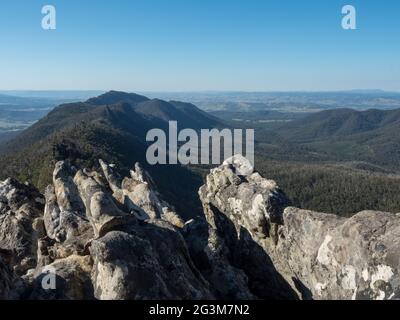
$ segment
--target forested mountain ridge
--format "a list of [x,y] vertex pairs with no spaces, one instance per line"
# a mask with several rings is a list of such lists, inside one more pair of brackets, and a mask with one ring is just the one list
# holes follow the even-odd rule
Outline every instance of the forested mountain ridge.
[[[77,166],[85,166],[91,168],[98,166],[96,159],[100,158],[118,165],[127,173],[135,162],[147,164],[145,157],[147,148],[146,133],[153,128],[168,129],[168,121],[178,121],[179,128],[210,128],[223,124],[217,119],[208,115],[191,104],[173,102],[171,103],[157,99],[151,100],[143,96],[121,92],[111,91],[98,97],[90,99],[85,102],[66,104],[57,107],[46,116],[3,146],[0,162],[2,167],[1,178],[14,177],[24,181],[29,181],[43,190],[51,181],[52,177],[51,173],[55,162],[61,159],[70,161]],[[180,166],[149,166],[147,169],[151,172],[172,204],[179,206],[187,205],[186,211],[196,212],[199,206],[199,200],[192,199],[196,192],[191,192],[192,196],[187,196],[188,203],[182,204],[177,200],[184,198],[188,192],[195,191],[201,183],[201,178]],[[181,178],[182,184],[170,186],[168,182],[177,177]]]
[[395,127],[400,128],[400,109],[390,110],[382,110],[372,109],[364,111],[359,111],[351,109],[335,109],[314,113],[302,119],[296,120],[283,126],[279,130],[283,136],[292,141],[311,141],[320,140],[326,138],[343,137],[365,133],[373,131],[377,134],[385,134]]
[[[374,110],[360,112],[349,109],[336,109],[312,114],[294,121],[282,123],[263,124],[256,127],[256,168],[262,173],[278,181],[285,189],[295,206],[348,216],[353,213],[365,209],[400,212],[400,178],[398,167],[400,160],[400,140],[397,134],[400,116],[399,110],[380,111]],[[39,121],[2,146],[0,178],[14,177],[22,181],[29,181],[43,191],[51,181],[55,161],[67,160],[79,167],[98,169],[97,159],[102,159],[118,165],[126,175],[135,162],[141,162],[155,179],[160,189],[172,204],[192,216],[200,212],[200,203],[196,192],[210,166],[185,168],[181,166],[148,166],[145,156],[148,145],[144,139],[148,130],[156,128],[167,129],[169,120],[177,120],[180,129],[189,128],[197,129],[219,127],[252,128],[253,123],[225,123],[189,103],[151,99],[140,95],[112,91],[84,102],[60,105]],[[177,179],[181,182],[172,184]]]
[[397,171],[400,166],[400,109],[390,110],[375,110],[357,111],[350,109],[336,109],[316,113],[275,128],[274,133],[294,150],[301,148],[318,160],[323,161],[360,161]]

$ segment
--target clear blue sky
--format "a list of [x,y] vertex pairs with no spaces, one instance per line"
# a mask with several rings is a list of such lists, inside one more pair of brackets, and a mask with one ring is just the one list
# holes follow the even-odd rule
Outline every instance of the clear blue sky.
[[[330,0],[143,0],[94,0],[1,0],[0,8],[0,90],[30,89],[37,90],[87,89],[142,91],[240,90],[247,91],[373,89],[400,90],[400,0],[350,0],[346,1]],[[57,7],[57,31],[44,31],[41,27],[41,9],[46,3]],[[341,7],[346,4],[353,4],[357,10],[357,31],[346,31],[341,28]]]

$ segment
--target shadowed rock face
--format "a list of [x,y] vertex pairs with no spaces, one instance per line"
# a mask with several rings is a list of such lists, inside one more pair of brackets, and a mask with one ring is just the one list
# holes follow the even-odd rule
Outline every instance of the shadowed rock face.
[[[288,203],[287,198],[274,181],[263,179],[259,174],[254,172],[246,159],[237,157],[232,161],[226,161],[224,165],[211,171],[206,180],[206,184],[200,189],[199,194],[204,207],[205,216],[210,226],[210,235],[208,243],[204,249],[214,260],[223,261],[232,267],[232,278],[239,279],[236,285],[242,289],[243,285],[242,277],[246,277],[245,286],[253,296],[263,299],[297,299],[297,294],[274,266],[273,262],[263,248],[263,242],[268,241],[273,242],[276,237],[277,223],[282,223],[282,215],[284,208]],[[219,272],[217,263],[210,261],[209,279],[217,288],[220,284],[215,274]],[[241,276],[234,276],[235,272]],[[246,176],[242,175],[245,171]]]
[[4,262],[1,253],[0,256],[0,299],[3,300],[13,299],[13,294],[12,289],[14,280],[13,274],[8,265]]
[[13,179],[8,179],[0,184],[0,250],[5,250],[9,251],[9,258],[12,263],[12,268],[18,275],[22,275],[28,270],[35,267],[37,262],[36,252],[38,239],[44,235],[44,229],[42,216],[44,199],[42,195],[34,188],[28,185],[24,185]]
[[[236,233],[238,239],[248,247],[256,244],[269,259],[276,270],[303,299],[400,299],[400,216],[388,213],[367,211],[359,213],[348,219],[327,214],[314,212],[287,207],[288,201],[275,183],[250,172],[245,176],[240,175],[233,165],[227,164],[211,171],[207,179],[207,183],[199,190],[208,222],[222,235]],[[242,256],[240,249],[227,243],[239,258],[235,261],[242,261],[244,270],[249,263],[257,267],[245,272],[250,277],[258,274],[259,264],[250,262],[254,259],[261,261],[257,253]],[[226,224],[221,224],[221,215],[234,225],[234,230]],[[242,158],[242,163],[236,159],[240,166],[246,166],[246,160]]]
[[275,182],[261,177],[244,158],[237,156],[210,172],[204,185],[199,192],[206,218],[198,218],[184,223],[175,209],[163,200],[150,176],[137,164],[129,177],[122,178],[114,166],[100,161],[102,172],[91,172],[71,166],[68,162],[57,162],[53,176],[53,184],[47,187],[44,197],[34,188],[11,179],[0,183],[0,299],[282,299],[400,299],[400,216],[388,213],[364,211],[348,219],[289,207],[289,200]]

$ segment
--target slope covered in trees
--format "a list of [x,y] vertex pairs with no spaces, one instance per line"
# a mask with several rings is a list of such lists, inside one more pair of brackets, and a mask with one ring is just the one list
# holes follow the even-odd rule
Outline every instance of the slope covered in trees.
[[[389,111],[374,110],[363,112],[345,109],[339,109],[317,113],[289,123],[259,124],[256,128],[256,167],[264,176],[275,180],[284,188],[294,205],[303,208],[346,215],[366,209],[400,212],[400,179],[397,168],[400,161],[400,139],[398,134],[400,114],[399,110]],[[29,181],[43,190],[51,181],[55,161],[67,159],[77,166],[96,169],[98,158],[117,164],[126,175],[136,161],[141,162],[154,178],[159,188],[171,203],[187,217],[191,217],[201,212],[197,191],[202,182],[201,175],[210,170],[209,166],[199,166],[187,168],[182,166],[148,166],[145,156],[148,145],[145,141],[147,131],[154,128],[166,129],[170,120],[177,120],[181,128],[208,128],[226,126],[217,119],[191,104],[174,101],[152,100],[140,95],[112,91],[82,103],[67,104],[59,106],[38,122],[2,146],[0,178],[15,177],[22,181]],[[252,124],[245,123],[239,124],[244,128]],[[231,124],[237,128],[239,123]]]
[[[147,146],[146,135],[149,129],[158,128],[167,129],[169,120],[178,120],[181,127],[206,128],[217,126],[220,122],[192,105],[174,102],[171,103],[159,100],[150,100],[142,96],[113,91],[99,97],[90,99],[86,102],[62,105],[55,109],[45,117],[10,141],[2,146],[2,153],[0,163],[2,168],[0,172],[1,178],[15,177],[23,181],[29,181],[43,190],[51,182],[52,176],[51,172],[55,162],[61,159],[67,159],[77,166],[96,168],[99,158],[118,165],[127,173],[137,161],[146,166],[147,162],[145,158]],[[183,167],[176,166],[149,166],[145,167],[155,178],[156,182],[171,203],[181,210],[184,214],[193,215],[200,211],[200,204],[196,196],[198,188],[202,183],[201,178]],[[170,183],[177,180],[180,183]]]

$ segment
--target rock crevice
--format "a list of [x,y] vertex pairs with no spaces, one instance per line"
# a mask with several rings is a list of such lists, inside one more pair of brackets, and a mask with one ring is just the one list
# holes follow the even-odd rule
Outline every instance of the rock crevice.
[[[43,196],[32,186],[10,179],[0,183],[0,299],[263,299],[400,299],[400,216],[392,213],[365,211],[348,218],[290,207],[290,201],[275,182],[261,177],[244,157],[236,156],[210,172],[199,192],[204,211],[204,217],[198,217],[185,223],[173,207],[163,200],[150,176],[137,163],[128,177],[121,177],[113,165],[100,160],[100,172],[73,167],[67,160],[56,164],[52,182]],[[55,280],[55,289],[42,285],[53,276]]]

